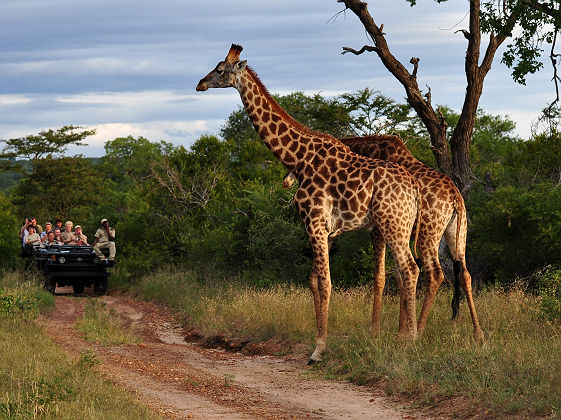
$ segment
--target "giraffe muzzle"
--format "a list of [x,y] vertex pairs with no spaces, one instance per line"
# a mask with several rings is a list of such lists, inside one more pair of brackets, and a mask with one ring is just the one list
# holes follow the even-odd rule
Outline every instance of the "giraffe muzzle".
[[196,89],[196,91],[206,91],[208,88],[206,84],[202,79],[197,86]]

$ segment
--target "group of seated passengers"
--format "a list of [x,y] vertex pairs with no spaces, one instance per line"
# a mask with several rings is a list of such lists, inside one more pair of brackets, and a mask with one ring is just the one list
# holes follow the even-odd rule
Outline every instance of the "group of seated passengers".
[[[62,229],[62,220],[56,219],[54,228],[50,222],[45,223],[45,232],[37,223],[35,218],[27,218],[20,230],[20,236],[22,239],[22,256],[31,256],[34,247],[58,244],[77,245],[89,245],[80,225],[75,226],[73,233],[73,223],[68,220]],[[93,245],[98,261],[106,261],[102,249],[109,249],[109,256],[107,261],[114,262],[116,251],[115,242],[115,230],[109,224],[108,220],[104,218],[101,221],[101,227],[96,231]]]
[[27,249],[37,246],[41,246],[57,244],[78,245],[88,245],[87,238],[82,232],[82,228],[79,224],[73,230],[73,222],[67,221],[64,228],[62,228],[62,220],[58,219],[56,220],[54,228],[50,222],[46,222],[44,232],[40,225],[37,225],[35,218],[27,218],[20,231],[20,236],[22,239],[22,246]]

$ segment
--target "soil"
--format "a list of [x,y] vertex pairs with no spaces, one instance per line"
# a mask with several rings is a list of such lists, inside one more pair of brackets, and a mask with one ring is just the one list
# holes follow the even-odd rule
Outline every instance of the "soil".
[[[176,317],[168,311],[152,303],[139,301],[123,296],[107,296],[99,298],[118,316],[124,327],[133,331],[140,340],[140,344],[99,345],[86,341],[73,325],[82,318],[84,302],[92,297],[87,295],[79,297],[61,294],[55,295],[56,309],[39,319],[50,337],[74,358],[78,358],[83,351],[91,349],[101,363],[96,367],[105,377],[129,391],[140,401],[156,413],[166,418],[183,419],[407,419],[444,418],[440,414],[413,411],[407,402],[396,402],[374,387],[363,387],[344,382],[319,378],[314,369],[306,366],[307,356],[274,356],[278,351],[278,345],[249,345],[244,342],[217,337],[205,338],[192,331],[185,331]],[[57,289],[57,293],[71,293],[72,289]]]

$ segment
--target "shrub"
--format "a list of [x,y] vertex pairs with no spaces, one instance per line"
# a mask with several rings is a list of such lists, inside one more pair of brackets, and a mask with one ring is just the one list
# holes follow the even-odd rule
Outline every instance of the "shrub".
[[548,264],[561,264],[561,255],[559,251],[561,244],[561,187],[548,184],[538,184],[530,188],[509,186],[499,188],[491,194],[479,197],[473,202],[471,214],[473,222],[470,231],[469,237],[472,255],[478,260],[484,262],[490,278],[502,284],[509,284],[517,276],[528,276]]
[[536,273],[538,282],[538,287],[540,298],[540,308],[543,314],[550,319],[561,321],[561,269],[550,266],[548,266]]

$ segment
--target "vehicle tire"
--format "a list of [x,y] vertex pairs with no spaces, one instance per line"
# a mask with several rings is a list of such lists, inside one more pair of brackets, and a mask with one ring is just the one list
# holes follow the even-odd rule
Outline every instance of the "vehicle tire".
[[48,275],[45,279],[44,286],[45,290],[52,294],[56,293],[55,292],[56,286],[56,279],[49,276]]
[[84,291],[84,284],[82,280],[77,280],[73,282],[74,295],[75,294],[82,294]]
[[107,291],[108,281],[106,277],[101,279],[97,279],[94,284],[94,290],[96,295],[105,295]]

